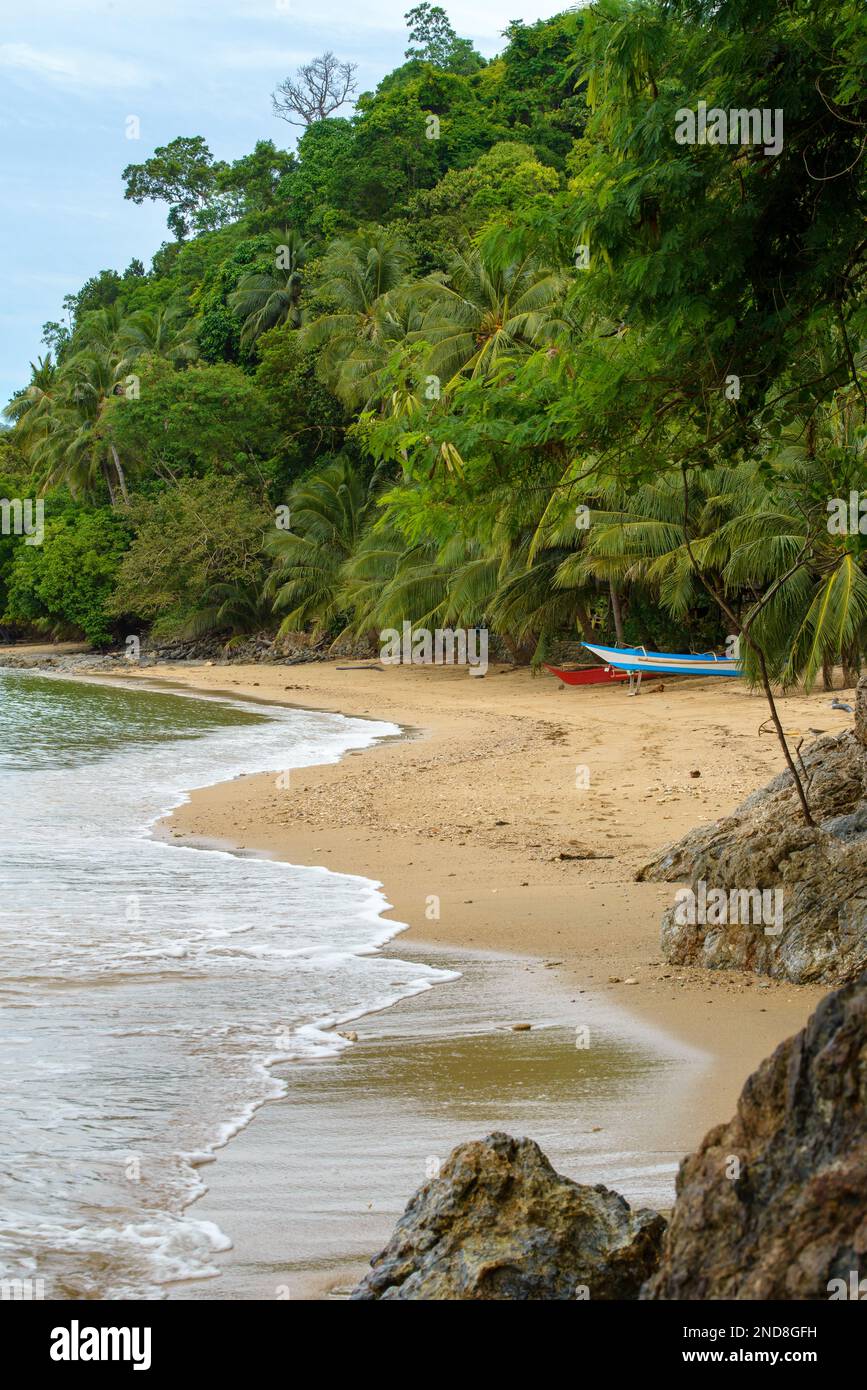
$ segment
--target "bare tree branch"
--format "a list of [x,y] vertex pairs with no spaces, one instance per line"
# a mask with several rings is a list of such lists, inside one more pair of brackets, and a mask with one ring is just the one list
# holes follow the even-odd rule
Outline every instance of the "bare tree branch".
[[308,126],[327,117],[347,101],[357,88],[354,75],[358,64],[340,62],[330,50],[308,63],[299,67],[294,78],[287,78],[279,84],[272,95],[273,108],[276,115],[292,124]]

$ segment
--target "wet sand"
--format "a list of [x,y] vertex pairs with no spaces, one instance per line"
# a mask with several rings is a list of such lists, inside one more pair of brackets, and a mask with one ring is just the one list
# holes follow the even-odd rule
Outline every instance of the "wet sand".
[[[336,1059],[309,1060],[278,1071],[289,1080],[288,1095],[263,1107],[250,1125],[201,1174],[210,1191],[194,1205],[195,1216],[213,1221],[234,1239],[232,1250],[213,1259],[224,1271],[218,1279],[173,1286],[174,1299],[341,1299],[364,1274],[371,1254],[383,1246],[413,1191],[434,1172],[457,1143],[498,1129],[535,1138],[560,1172],[590,1184],[603,1179],[635,1205],[669,1207],[677,1165],[687,1142],[689,1097],[701,1094],[712,1058],[662,1035],[604,999],[559,985],[535,957],[507,957],[491,952],[457,952],[397,940],[391,948],[402,956],[460,972],[460,978],[355,1023],[359,1041]],[[529,1031],[512,1031],[515,1017],[532,1025]]]

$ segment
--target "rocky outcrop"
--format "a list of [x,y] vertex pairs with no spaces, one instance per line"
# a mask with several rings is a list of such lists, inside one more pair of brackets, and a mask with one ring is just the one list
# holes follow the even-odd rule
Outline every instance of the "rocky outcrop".
[[225,636],[208,636],[189,641],[155,643],[147,637],[142,640],[140,656],[133,661],[128,658],[124,649],[101,652],[91,651],[71,653],[12,651],[0,653],[0,666],[15,669],[49,670],[59,674],[91,672],[117,674],[133,666],[139,668],[165,663],[256,664],[296,665],[336,658],[348,660],[369,659],[376,654],[367,640],[357,642],[347,641],[332,645],[326,637],[315,643],[300,633],[281,640],[261,636],[226,640]]
[[605,1187],[580,1185],[556,1173],[536,1142],[497,1133],[454,1149],[439,1175],[421,1187],[410,1202],[386,1248],[372,1260],[372,1269],[351,1296],[357,1300],[509,1300],[636,1299],[642,1283],[656,1269],[665,1221],[650,1210],[633,1211],[622,1197]]
[[641,1294],[644,1299],[822,1299],[851,1297],[867,1273],[867,972],[860,979],[825,997],[803,1031],[787,1041],[747,1080],[732,1121],[709,1132],[697,1152],[682,1162],[677,1183],[677,1198],[665,1239],[662,1263]]
[[681,1163],[670,1224],[649,1210],[632,1211],[622,1197],[602,1186],[582,1186],[556,1173],[534,1142],[497,1133],[454,1150],[441,1174],[418,1191],[371,1271],[351,1296],[355,1299],[542,1300],[605,1299],[682,1300],[817,1300],[867,1298],[867,970],[859,978],[825,997],[803,1031],[782,1044],[745,1083],[733,1120],[710,1131],[696,1152]]
[[[732,815],[696,829],[640,870],[637,878],[689,883],[693,898],[680,893],[662,918],[662,946],[666,959],[674,964],[747,969],[796,982],[841,983],[867,967],[867,677],[858,686],[855,729],[849,733],[819,738],[802,754],[810,804],[818,825],[808,828],[800,814],[792,779],[787,770],[741,804]],[[764,913],[759,908],[754,890],[766,893]],[[711,890],[723,890],[715,905],[709,905]]]
[[854,732],[857,739],[863,747],[867,748],[867,672],[859,678],[856,694]]

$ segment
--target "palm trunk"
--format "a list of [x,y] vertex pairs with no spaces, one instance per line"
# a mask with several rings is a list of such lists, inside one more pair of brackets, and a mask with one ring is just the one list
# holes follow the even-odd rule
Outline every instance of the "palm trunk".
[[126,484],[125,474],[118,455],[116,447],[110,440],[110,448],[117,475],[118,481],[125,506],[129,506],[129,496]]
[[499,636],[516,666],[529,665],[539,639],[534,635],[519,643],[514,637],[507,633],[503,633]]
[[114,490],[112,483],[110,471],[106,463],[104,461],[102,467],[103,476],[109,492],[111,506],[113,507],[117,504]]
[[791,754],[777,710],[770,679],[764,650],[749,632],[749,621],[744,625],[698,564],[691,546],[688,523],[689,515],[689,497],[687,472],[685,466],[682,470],[684,493],[684,538],[692,569],[694,573],[725,616],[734,624],[738,633],[755,653],[760,669],[763,688],[779,743],[793,780],[806,825],[815,826],[803,782]]
[[577,622],[585,639],[589,639],[593,632],[592,623],[589,613],[585,604],[581,602],[576,602],[576,616]]
[[861,664],[859,646],[857,640],[844,647],[842,657],[844,684],[845,688],[855,687],[859,680]]
[[625,645],[624,640],[624,633],[620,597],[613,581],[609,582],[609,590],[611,611],[614,622],[617,644],[621,646]]
[[828,692],[833,690],[833,663],[829,657],[825,655],[822,660],[822,671],[823,689]]
[[758,659],[762,678],[763,687],[770,711],[772,721],[788,767],[793,779],[806,824],[811,827],[815,825],[801,778],[793,760],[777,710],[769,677],[764,650],[751,639],[743,628],[740,632],[752,646]]

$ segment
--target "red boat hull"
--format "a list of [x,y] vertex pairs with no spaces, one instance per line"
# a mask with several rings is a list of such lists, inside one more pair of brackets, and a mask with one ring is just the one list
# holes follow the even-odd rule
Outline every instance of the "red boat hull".
[[587,667],[575,670],[563,670],[543,663],[549,672],[568,685],[586,685],[604,683],[615,683],[619,681],[628,679],[628,673],[624,671],[617,671],[610,667],[601,666]]

